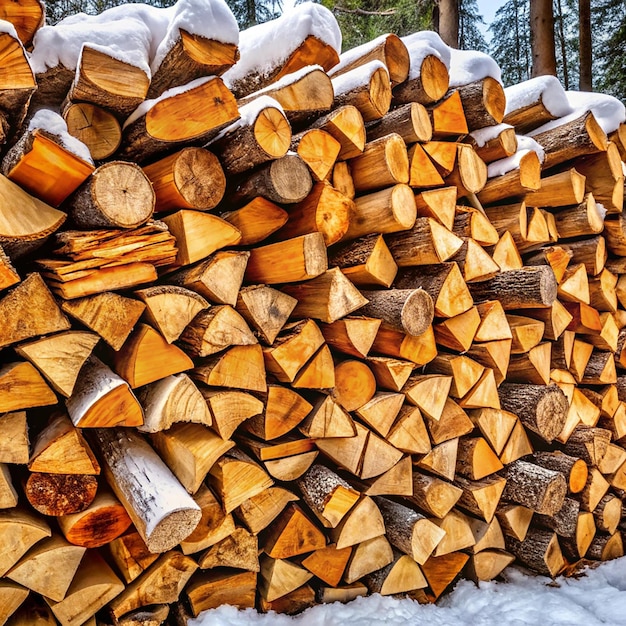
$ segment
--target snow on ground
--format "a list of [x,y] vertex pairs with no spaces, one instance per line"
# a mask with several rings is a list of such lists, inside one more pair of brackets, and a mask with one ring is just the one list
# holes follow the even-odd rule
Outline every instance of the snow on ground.
[[438,605],[422,605],[408,599],[399,600],[378,595],[358,599],[348,604],[319,605],[293,617],[273,613],[260,614],[250,609],[242,612],[229,605],[205,612],[196,619],[189,622],[189,626],[476,626],[573,626],[626,625],[626,557],[585,570],[580,578],[557,578],[554,582],[546,577],[530,575],[524,570],[512,566],[504,571],[505,582],[482,582],[479,587],[467,580],[460,580],[453,591],[441,599]]

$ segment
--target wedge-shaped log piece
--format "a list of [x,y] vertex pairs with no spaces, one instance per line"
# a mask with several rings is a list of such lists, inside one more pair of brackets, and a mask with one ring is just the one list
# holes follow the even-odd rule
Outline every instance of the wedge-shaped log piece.
[[4,579],[0,584],[0,599],[1,603],[0,618],[4,623],[13,615],[24,602],[29,595],[30,591],[29,589],[18,584]]
[[44,515],[58,516],[71,514],[82,511],[90,505],[95,497],[98,486],[96,478],[91,474],[58,474],[31,472],[24,486],[24,492],[29,502],[33,508]]
[[384,189],[356,198],[355,203],[348,230],[344,236],[343,240],[350,240],[375,233],[394,233],[410,229],[414,225],[416,217],[416,211],[414,195],[409,186],[405,184],[394,184]]
[[338,75],[332,75],[332,86],[334,93],[333,108],[349,105],[356,107],[361,114],[365,122],[381,119],[389,111],[392,96],[391,87],[391,82],[388,69],[381,60],[371,60],[363,65],[356,67]]
[[435,549],[433,556],[438,557],[450,554],[466,548],[471,548],[477,542],[471,527],[471,518],[456,509],[452,509],[443,519],[432,520],[445,534]]
[[240,345],[252,345],[259,343],[241,315],[229,305],[213,306],[212,308],[199,312],[185,329],[180,337],[180,345],[190,357],[205,357],[221,351],[231,346]]
[[139,577],[127,586],[123,593],[116,597],[109,605],[111,613],[117,619],[132,610],[145,606],[156,604],[169,603],[176,601],[188,581],[198,567],[195,561],[175,550],[171,550],[161,556]]
[[13,485],[11,474],[7,464],[2,463],[0,466],[0,509],[11,509],[17,506],[18,502],[18,494]]
[[482,365],[473,360],[467,356],[441,353],[427,365],[427,372],[452,376],[452,381],[449,393],[452,397],[457,398],[463,397],[480,379],[485,369]]
[[9,363],[0,367],[0,412],[9,412],[34,407],[51,405],[57,402],[56,396],[52,390],[47,384],[39,372],[31,363],[25,361]]
[[62,331],[69,329],[69,322],[59,308],[46,285],[39,274],[35,273],[29,275],[23,281],[0,300],[0,346],[2,347],[37,336]]
[[473,301],[465,281],[456,262],[449,262],[423,266],[416,269],[403,269],[399,273],[394,286],[399,289],[416,288],[421,287],[431,295],[435,308],[435,316],[447,318],[455,317],[468,310],[472,307]]
[[112,156],[118,149],[121,143],[122,131],[120,122],[113,113],[97,105],[85,102],[68,103],[63,107],[62,116],[66,123],[69,134],[79,140],[86,145],[94,161],[102,161]]
[[387,244],[398,266],[402,267],[442,263],[457,253],[463,244],[463,241],[446,228],[431,218],[417,218],[413,227],[409,230],[392,234],[386,237]]
[[[193,496],[194,501],[201,507],[202,516],[194,531],[183,540],[180,545],[182,552],[187,555],[199,552],[213,546],[232,534],[235,530],[235,524],[232,514],[225,514],[220,502],[209,488],[203,483]],[[133,579],[155,559],[151,556],[151,560],[147,563],[141,555],[135,558],[133,549],[124,552],[120,549],[124,563],[130,561],[129,565],[125,565],[126,568],[132,567]],[[126,556],[126,552],[130,552],[130,558]],[[145,552],[150,554],[144,544]],[[118,567],[122,568],[118,562]],[[137,564],[141,565],[140,569]],[[141,541],[140,537],[137,541]]]
[[427,582],[419,566],[414,559],[408,555],[398,552],[394,552],[394,558],[393,562],[377,571],[367,575],[364,579],[371,593],[379,593],[382,595],[391,595],[410,591],[423,588],[427,586]]
[[[409,169],[409,179],[408,183],[412,188],[417,189],[436,187],[442,186],[445,184],[443,179],[431,157],[425,150],[422,144],[414,144],[408,149]],[[456,199],[456,187],[455,189],[455,201]]]
[[96,458],[91,449],[79,430],[73,425],[66,414],[58,413],[37,436],[34,442],[33,451],[28,463],[28,467],[31,472],[39,472],[65,474],[91,474],[96,475],[100,473],[100,467]]
[[427,513],[437,518],[443,518],[455,506],[462,494],[462,490],[454,485],[441,479],[418,471],[413,471],[413,494],[407,498],[411,502]]
[[[499,476],[496,475],[483,478],[479,480],[468,480],[467,478],[457,477],[454,484],[462,489],[463,493],[458,503],[461,507],[467,510],[473,514],[484,519],[487,523],[491,523],[494,518],[501,497],[506,484],[506,480]],[[503,547],[502,545],[491,547]]]
[[353,158],[363,152],[366,140],[366,133],[363,118],[359,110],[354,105],[346,105],[337,108],[313,122],[311,126],[312,129],[319,129],[328,133],[340,143],[340,150],[337,159],[342,160]]
[[380,509],[372,498],[362,495],[358,502],[352,507],[337,526],[329,531],[329,536],[339,549],[355,545],[380,536],[385,535],[385,524]]
[[[38,543],[5,575],[10,579],[57,602],[63,600],[81,561],[86,549],[69,543],[60,535],[56,535]],[[54,576],[49,575],[49,571],[56,571]]]
[[162,219],[176,240],[177,250],[176,264],[182,266],[189,265],[207,257],[221,248],[239,243],[241,239],[241,232],[229,223],[214,215],[187,209],[183,209]]
[[127,117],[146,98],[150,84],[150,79],[145,69],[115,57],[103,50],[86,42],[82,47],[76,61],[76,75],[67,96],[67,100],[89,102],[110,110],[121,118]]
[[181,349],[169,343],[156,331],[151,326],[140,324],[116,354],[114,360],[114,369],[121,376],[134,388],[151,383],[171,375],[176,374],[193,367],[193,362]]
[[216,543],[200,556],[198,560],[198,564],[201,569],[210,569],[216,567],[228,567],[242,569],[248,571],[258,572],[260,568],[258,556],[258,538],[243,528],[236,528],[232,534]]
[[225,129],[209,146],[210,150],[218,156],[226,174],[232,176],[250,170],[267,162],[284,156],[289,148],[292,136],[291,128],[279,103],[275,100],[267,96],[263,96],[245,105],[240,107],[241,119]]
[[302,560],[301,565],[328,585],[335,587],[339,585],[352,552],[352,547],[338,549],[334,543],[323,548],[316,550]]
[[222,353],[209,357],[191,371],[190,377],[209,386],[222,387],[232,387],[245,390],[265,392],[267,387],[265,376],[265,369],[261,347],[257,344],[246,346],[234,346]]
[[323,130],[316,128],[303,131],[294,136],[291,142],[291,149],[297,153],[310,170],[313,180],[317,182],[330,179],[333,173],[334,167],[341,149],[341,143],[329,133]]
[[186,538],[196,527],[201,517],[200,507],[194,502],[168,468],[149,445],[136,433],[119,429],[100,429],[93,431],[93,439],[101,453],[107,480],[126,509],[149,549],[154,552],[166,552]]
[[186,143],[202,144],[210,140],[224,127],[237,119],[238,113],[235,99],[219,77],[209,76],[190,81],[185,91],[166,92],[154,100],[147,100],[127,119],[124,128],[124,141],[118,155],[121,159],[127,160],[144,161],[163,152],[181,147]]
[[151,182],[141,168],[135,164],[121,161],[110,161],[98,167],[72,195],[70,200],[65,205],[76,226],[83,229],[114,228],[136,228],[147,222],[152,216],[155,205],[155,194]]
[[[361,578],[384,567],[393,561],[393,550],[388,540],[383,536],[379,536],[362,542],[354,547],[344,574],[344,581],[350,585]],[[339,601],[348,601],[358,595],[366,595],[367,589],[364,585],[362,591],[355,586],[344,590],[340,593],[331,595],[329,599],[338,596]]]
[[372,356],[365,359],[367,363],[374,375],[379,388],[390,391],[400,391],[411,374],[415,365],[409,361],[384,357]]
[[381,323],[379,319],[366,317],[348,316],[330,324],[321,324],[320,327],[326,343],[334,349],[345,354],[359,358],[366,357],[369,352]]
[[390,430],[394,423],[402,406],[404,399],[404,395],[400,393],[381,392],[377,392],[371,399],[356,410],[357,415],[369,426],[383,437],[387,438]]
[[233,389],[209,388],[203,386],[200,390],[212,416],[212,428],[224,439],[228,439],[240,424],[253,417],[261,414],[263,410],[263,402],[258,398],[245,392]]
[[2,19],[6,20],[14,26],[17,33],[17,36],[24,46],[30,46],[33,38],[38,29],[44,25],[45,17],[45,8],[37,1],[32,2],[22,2],[16,6],[8,5],[2,8]]
[[259,591],[264,599],[269,602],[280,598],[305,584],[313,575],[313,574],[290,561],[282,559],[274,559],[268,556],[261,557],[260,572]]
[[437,599],[445,590],[457,577],[461,572],[469,559],[468,555],[461,552],[453,552],[440,556],[432,556],[423,564],[421,568],[428,582],[430,589]]
[[40,200],[52,206],[58,206],[62,202],[84,182],[95,169],[92,163],[78,156],[63,146],[63,140],[61,136],[37,127],[26,132],[5,156],[2,162],[2,171],[9,179]]
[[319,276],[297,285],[286,285],[281,289],[289,295],[297,299],[298,303],[292,313],[292,317],[301,318],[312,318],[331,323],[352,313],[368,302],[344,275],[339,268],[332,268]]
[[489,548],[473,555],[466,566],[465,573],[470,579],[477,583],[480,581],[489,581],[495,579],[515,560],[515,556],[503,550]]
[[485,439],[481,437],[470,438],[460,437],[458,446],[456,472],[472,480],[479,480],[496,472],[502,469],[503,465],[488,444]]
[[257,584],[257,576],[255,572],[240,571],[229,569],[224,570],[218,569],[204,572],[195,576],[185,589],[185,594],[188,600],[193,615],[197,616],[203,611],[216,608],[225,604],[232,605],[240,609],[254,608],[255,604]]
[[419,408],[405,405],[400,410],[388,433],[385,437],[388,442],[397,449],[410,454],[427,454],[431,449],[431,444],[429,438],[428,432]]
[[109,345],[115,350],[119,350],[124,343],[145,309],[145,304],[136,300],[111,292],[105,292],[82,298],[63,301],[61,306],[65,312],[98,334]]
[[64,626],[78,626],[85,623],[99,610],[124,590],[124,585],[113,571],[96,551],[89,551],[81,562],[63,600],[58,603],[50,599],[46,599],[56,618]]
[[507,537],[507,549],[511,552],[524,564],[539,573],[553,577],[557,575],[565,565],[565,561],[561,552],[556,533],[545,530],[531,528],[524,541],[519,541],[511,537]]
[[586,554],[595,560],[606,561],[618,558],[624,555],[624,549],[622,537],[620,532],[616,532],[610,535],[597,535],[592,541]]
[[485,407],[469,411],[470,418],[479,429],[482,435],[496,454],[500,455],[517,421],[517,416],[512,413],[499,409]]
[[169,278],[170,282],[193,291],[211,302],[235,306],[250,253],[246,251],[236,250],[220,250],[199,263],[190,267],[185,268],[175,273]]
[[423,366],[432,360],[437,355],[437,348],[434,335],[431,327],[420,336],[409,335],[384,327],[380,327],[372,347],[372,351],[384,355],[412,362],[415,366]]
[[[264,404],[261,408],[261,412],[256,413],[250,418],[245,420],[244,429],[265,441],[270,441],[285,434],[297,426],[312,410],[312,405],[300,395],[291,389],[275,384],[269,384],[264,399]],[[252,403],[249,408],[252,409]]]
[[440,420],[452,382],[452,376],[434,375],[421,375],[417,374],[410,377],[402,390],[409,402],[415,405],[427,416],[436,421]]
[[226,186],[226,178],[219,160],[213,153],[203,148],[195,147],[188,147],[143,167],[143,171],[153,185],[155,197],[155,212],[160,212],[183,208],[203,210],[209,210],[217,206],[224,194]]
[[219,494],[225,511],[229,513],[247,500],[259,494],[267,488],[272,486],[273,482],[266,472],[249,457],[237,449],[236,449],[231,451],[214,464],[210,471],[208,478],[210,483]]
[[541,127],[534,130],[531,135],[544,149],[546,157],[542,168],[547,169],[566,161],[583,155],[607,150],[608,142],[606,134],[598,123],[592,112],[588,111],[574,119],[566,118],[566,122],[549,124],[547,128]]
[[151,434],[151,441],[158,453],[181,483],[191,495],[196,493],[211,468],[223,454],[233,447],[234,442],[222,439],[207,427],[201,424],[176,424],[168,430]]
[[264,540],[264,552],[269,556],[276,559],[284,559],[321,549],[326,546],[326,540],[323,534],[306,515],[300,506],[292,502],[273,523]]
[[[332,440],[332,438],[353,438],[356,434],[356,429],[353,421],[348,412],[343,409],[335,399],[328,395],[322,395],[314,405],[312,410],[298,428],[305,436],[315,439],[319,439]],[[324,443],[320,449],[324,449],[325,445]]]
[[513,237],[510,232],[506,231],[500,238],[498,242],[494,247],[492,253],[492,258],[499,266],[501,271],[516,270],[523,268],[523,263]]
[[30,445],[26,410],[6,413],[0,416],[0,429],[3,433],[3,439],[0,443],[0,463],[13,464],[24,464],[28,463],[30,456]]
[[440,101],[427,106],[428,112],[433,128],[433,139],[443,139],[450,138],[455,139],[460,136],[468,134],[468,123],[466,117],[462,100],[457,88],[449,91]]
[[333,528],[337,526],[359,499],[359,493],[344,480],[330,469],[323,465],[315,464],[297,481],[305,502],[325,527]]
[[563,450],[566,454],[581,459],[590,466],[598,466],[606,453],[611,439],[611,432],[606,429],[579,425],[572,433],[568,439]]
[[613,494],[606,494],[601,500],[593,512],[597,528],[602,531],[612,535],[616,530],[621,518],[621,509],[622,501]]
[[462,352],[469,350],[472,344],[477,330],[480,324],[480,316],[474,306],[460,315],[446,319],[439,323],[433,325],[436,342],[441,346],[455,351]]
[[288,490],[281,487],[269,487],[258,494],[244,501],[235,511],[236,515],[248,529],[252,533],[256,534],[265,528],[276,518],[289,502],[295,501],[299,498]]
[[287,239],[308,233],[319,232],[323,235],[325,244],[329,246],[341,240],[348,231],[354,208],[353,201],[337,190],[326,180],[315,184],[312,190],[305,199],[289,209],[287,223],[277,232],[276,237],[280,239]]
[[432,450],[416,462],[417,467],[424,469],[448,480],[453,480],[455,475],[456,465],[456,459],[458,447],[458,438],[454,438],[432,447]]
[[382,497],[376,497],[375,501],[380,509],[383,516],[387,538],[395,547],[413,558],[417,563],[424,564],[444,537],[445,533],[435,524],[419,513],[410,508]]
[[44,519],[40,516],[21,508],[10,508],[12,509],[0,512],[0,528],[5,544],[0,561],[0,571],[3,575],[19,561],[28,551],[34,545],[47,537],[51,537],[51,529]]
[[27,359],[39,369],[57,392],[66,397],[72,394],[80,369],[100,339],[96,334],[82,331],[66,331],[27,343],[16,346],[16,352],[21,356]]
[[168,343],[174,342],[198,313],[209,306],[208,302],[196,292],[186,288],[173,285],[160,285],[139,290],[134,293],[145,303],[146,307],[144,314],[146,321],[157,329],[164,337]]
[[116,497],[107,489],[100,489],[91,504],[85,510],[72,514],[59,516],[58,521],[60,529],[67,541],[74,545],[86,548],[96,548],[106,545],[121,535],[128,529],[132,522],[125,509]]

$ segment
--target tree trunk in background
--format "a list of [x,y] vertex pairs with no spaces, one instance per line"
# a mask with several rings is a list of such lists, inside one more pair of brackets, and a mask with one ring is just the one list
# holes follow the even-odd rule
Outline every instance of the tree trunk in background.
[[441,38],[445,43],[454,48],[458,48],[459,36],[459,0],[439,0],[435,7],[436,16],[435,17],[435,25]]
[[566,42],[564,30],[564,18],[561,0],[557,0],[558,19],[559,45],[561,52],[561,57],[563,72],[563,85],[566,91],[570,89],[569,80],[568,62],[567,57]]
[[556,75],[555,37],[554,36],[554,17],[553,13],[552,0],[531,0],[530,5],[531,38],[532,56],[532,77],[544,75]]
[[579,59],[580,67],[579,90],[584,91],[592,91],[592,53],[591,30],[591,11],[590,0],[579,0]]

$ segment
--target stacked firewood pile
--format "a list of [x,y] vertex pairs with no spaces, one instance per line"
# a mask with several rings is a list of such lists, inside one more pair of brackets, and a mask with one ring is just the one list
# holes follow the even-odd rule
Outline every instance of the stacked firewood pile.
[[[622,215],[626,142],[623,106],[609,97],[569,97],[555,79],[537,79],[504,91],[491,58],[450,50],[432,33],[383,37],[341,55],[339,28],[321,5],[303,5],[276,21],[233,36],[225,4],[180,0],[174,9],[117,7],[110,16],[82,17],[36,31],[41,21],[2,4],[0,13],[16,24],[0,29],[0,118],[4,144],[0,198],[0,624],[176,625],[221,604],[293,613],[319,602],[346,601],[367,593],[406,594],[422,602],[434,602],[458,576],[490,581],[514,561],[553,577],[586,560],[604,560],[623,555],[622,502],[626,489],[626,316],[626,223]],[[159,40],[153,25],[143,61],[101,44],[111,31],[141,35],[141,25],[164,23]],[[188,30],[182,16],[196,13],[212,14],[205,31]]]

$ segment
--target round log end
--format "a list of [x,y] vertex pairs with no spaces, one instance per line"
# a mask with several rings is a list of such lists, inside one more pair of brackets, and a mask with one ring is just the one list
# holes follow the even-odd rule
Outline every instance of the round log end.
[[399,226],[398,230],[408,230],[414,226],[417,216],[417,209],[414,192],[407,184],[399,184],[394,186],[391,192],[390,201],[391,209],[396,222]]
[[414,291],[406,300],[402,309],[401,314],[402,324],[404,329],[408,334],[417,336],[423,334],[428,328],[432,322],[434,317],[434,304],[430,295],[420,287]]
[[[432,123],[429,116],[428,111],[423,105],[417,102],[413,102],[410,104],[411,108],[411,119],[415,137],[418,142],[426,142],[431,140],[433,131],[432,127]],[[514,135],[514,129],[511,129]]]
[[310,192],[313,184],[311,176],[307,167],[300,157],[293,155],[288,155],[280,159],[273,161],[270,167],[270,172],[271,182],[274,189],[277,200],[285,204],[292,204],[302,201]]
[[385,158],[390,175],[396,182],[405,184],[409,182],[409,163],[407,150],[405,142],[399,134],[393,133],[386,138],[385,145]]
[[548,307],[553,305],[557,297],[557,290],[558,286],[554,272],[550,266],[540,266],[536,267],[530,268],[525,268],[521,271],[527,271],[539,273],[539,290],[540,300],[543,306]]
[[483,83],[483,99],[486,109],[497,124],[501,123],[504,118],[506,103],[506,97],[502,85],[492,77],[486,77]]
[[221,165],[217,157],[206,149],[194,147],[188,147],[179,153],[174,166],[174,180],[176,188],[188,207],[203,210],[209,210],[215,207],[222,200],[226,187],[226,178]]
[[152,215],[154,210],[156,199],[154,190],[150,181],[140,167],[133,163],[122,161],[111,161],[99,167],[93,174],[92,196],[99,209],[111,223],[120,228],[135,228],[148,221]]
[[410,57],[406,46],[398,36],[394,34],[390,34],[386,36],[385,45],[385,57],[387,66],[392,84],[399,84],[405,81],[408,76],[410,68]]
[[60,518],[59,523],[67,540],[74,545],[92,549],[101,547],[109,543],[124,533],[133,523],[121,503],[100,508],[91,515],[85,514],[81,519],[65,528],[64,523],[64,518]]
[[588,476],[588,467],[584,460],[578,459],[573,465],[570,471],[569,478],[569,491],[572,493],[578,493],[582,491],[586,485]]
[[88,508],[95,498],[98,486],[96,477],[92,475],[51,474],[47,473],[31,473],[25,485],[25,494],[31,506],[41,514],[56,517],[81,512]]
[[562,390],[555,384],[553,384],[546,388],[545,392],[539,400],[536,409],[536,424],[537,432],[545,441],[550,442],[556,438],[561,432],[566,421],[569,405],[566,397]]
[[257,142],[264,152],[273,158],[280,158],[286,154],[290,146],[292,135],[291,127],[285,116],[279,109],[272,107],[267,107],[260,112],[254,123],[254,135]]
[[373,73],[370,79],[369,90],[371,104],[375,112],[370,116],[366,115],[366,121],[371,121],[371,119],[378,119],[382,117],[388,112],[391,105],[392,93],[390,78],[388,72],[383,68],[378,68]]
[[162,553],[172,549],[191,534],[195,530],[201,518],[202,514],[200,509],[184,508],[173,512],[161,519],[151,528],[146,528],[144,537],[143,538],[150,552],[155,553]]
[[63,116],[68,128],[69,133],[84,143],[88,148],[92,157],[97,162],[108,158],[116,152],[120,145],[122,136],[120,123],[112,113],[93,104],[84,102],[72,104],[64,110]]
[[524,155],[520,161],[520,184],[527,189],[532,190],[538,190],[541,186],[541,164],[538,156],[536,152],[532,151]]
[[421,66],[420,73],[422,85],[425,94],[432,103],[441,100],[448,90],[449,84],[449,75],[448,70],[444,63],[437,57],[433,55],[429,55],[424,58]]
[[547,485],[540,504],[536,506],[535,513],[553,516],[561,509],[567,493],[567,483],[563,474],[555,472],[555,476]]

